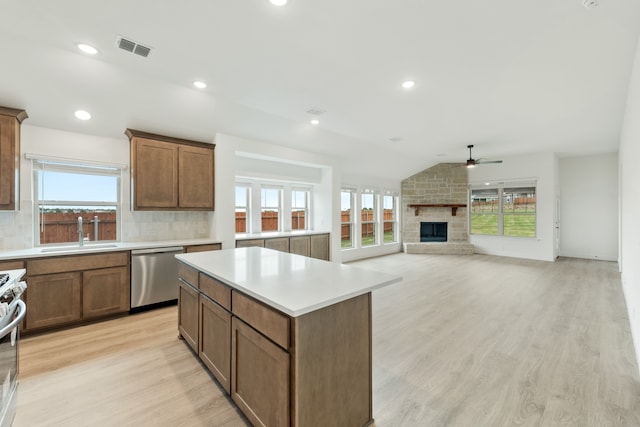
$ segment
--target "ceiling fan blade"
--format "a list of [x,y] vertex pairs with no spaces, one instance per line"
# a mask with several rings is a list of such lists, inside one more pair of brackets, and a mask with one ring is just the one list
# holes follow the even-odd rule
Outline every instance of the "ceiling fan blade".
[[476,159],[475,164],[499,164],[503,162],[502,160],[477,160]]

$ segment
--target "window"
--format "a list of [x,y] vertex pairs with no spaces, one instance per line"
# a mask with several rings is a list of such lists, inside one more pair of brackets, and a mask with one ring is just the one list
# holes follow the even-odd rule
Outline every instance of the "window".
[[353,248],[353,224],[354,220],[353,215],[353,204],[354,200],[353,195],[354,195],[353,190],[343,189],[341,192],[341,249]]
[[235,190],[235,233],[250,233],[249,223],[250,215],[249,209],[250,205],[250,187],[247,185],[237,184]]
[[503,191],[503,205],[502,209],[503,215],[503,236],[528,237],[535,237],[536,233],[536,191],[534,187],[523,187],[521,188],[505,188]]
[[376,227],[376,195],[370,191],[365,193],[361,194],[361,243],[362,247],[371,246],[377,244]]
[[278,187],[267,187],[263,186],[261,190],[261,232],[274,231],[281,231],[282,227],[281,222],[281,210],[282,188]]
[[78,228],[80,222],[78,218],[82,217],[82,234],[84,241],[119,241],[120,193],[120,185],[121,167],[103,166],[69,163],[45,160],[33,159],[34,190],[34,220],[36,245],[77,242],[80,236]]
[[291,192],[291,217],[292,223],[291,230],[306,230],[309,219],[309,206],[310,190],[306,189],[293,189]]
[[471,234],[507,236],[514,237],[536,237],[536,188],[532,186],[526,186],[518,187],[507,187],[472,189],[470,195],[471,214],[470,221]]
[[385,194],[383,197],[383,243],[393,243],[397,241],[396,234],[397,227],[396,222],[396,213],[397,197],[391,194]]
[[471,234],[498,235],[499,225],[499,190],[491,187],[486,189],[471,190],[471,199],[470,203],[471,209]]

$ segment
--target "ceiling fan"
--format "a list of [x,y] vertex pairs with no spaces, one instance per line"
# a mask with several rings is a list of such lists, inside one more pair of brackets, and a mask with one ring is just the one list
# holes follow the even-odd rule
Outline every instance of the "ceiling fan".
[[491,160],[473,159],[472,154],[472,149],[475,145],[468,145],[467,147],[469,150],[469,158],[466,162],[466,167],[469,168],[473,168],[476,166],[474,165],[483,164],[492,164],[502,163],[502,160]]

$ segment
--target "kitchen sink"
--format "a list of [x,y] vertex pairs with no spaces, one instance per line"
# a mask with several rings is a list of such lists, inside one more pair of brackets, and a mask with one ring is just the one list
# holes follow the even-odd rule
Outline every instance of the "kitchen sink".
[[51,247],[43,248],[39,251],[42,253],[61,252],[82,251],[95,250],[118,247],[118,244],[89,244],[81,247],[79,246],[73,246]]

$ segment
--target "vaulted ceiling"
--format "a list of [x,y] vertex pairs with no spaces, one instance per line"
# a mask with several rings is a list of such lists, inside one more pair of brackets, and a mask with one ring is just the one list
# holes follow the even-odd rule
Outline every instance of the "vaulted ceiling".
[[[59,0],[55,1],[25,0],[3,3],[0,30],[0,105],[26,109],[30,115],[27,124],[124,139],[125,127],[210,142],[218,131],[335,156],[356,173],[400,179],[440,162],[463,161],[468,157],[467,144],[475,144],[474,157],[501,157],[546,151],[575,155],[617,151],[630,73],[640,26],[640,3],[636,0],[599,0],[600,6],[587,10],[580,0],[492,1],[462,0],[290,0],[285,7],[275,7],[266,0],[103,1]],[[153,48],[147,59],[125,51],[115,45],[118,35]],[[92,120],[81,123],[72,115],[77,108],[92,112]],[[99,50],[91,57],[77,50],[77,43],[89,43]],[[196,79],[207,83],[207,88],[199,91],[192,84]],[[400,86],[406,79],[417,83],[410,91]],[[321,122],[315,126],[308,122],[314,116]],[[321,115],[309,114],[308,110],[321,110]]]

